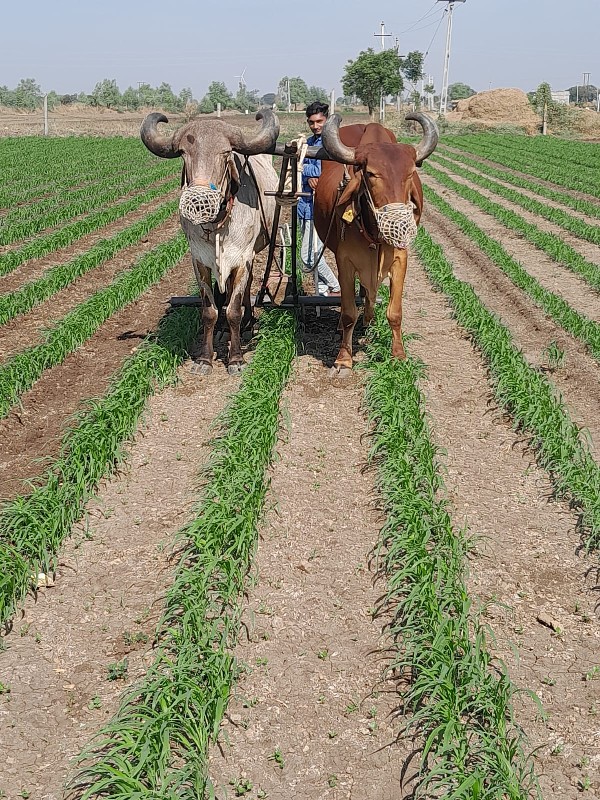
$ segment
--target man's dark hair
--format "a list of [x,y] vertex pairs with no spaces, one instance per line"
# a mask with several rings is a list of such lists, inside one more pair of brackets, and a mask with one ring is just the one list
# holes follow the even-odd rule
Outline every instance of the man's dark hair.
[[328,117],[329,111],[329,105],[318,101],[316,101],[307,106],[306,111],[306,115],[307,119],[316,114],[322,114],[326,117]]

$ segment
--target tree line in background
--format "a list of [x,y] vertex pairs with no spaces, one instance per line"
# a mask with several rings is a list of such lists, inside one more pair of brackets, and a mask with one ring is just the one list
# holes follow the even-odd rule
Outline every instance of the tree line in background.
[[[137,88],[129,87],[121,93],[115,79],[105,79],[97,83],[91,95],[85,93],[60,95],[53,91],[48,93],[48,108],[76,103],[122,110],[136,110],[140,108],[160,108],[170,112],[213,113],[220,103],[221,109],[254,112],[261,106],[275,106],[280,109],[302,110],[313,101],[329,102],[329,98],[325,88],[318,86],[309,86],[300,76],[280,78],[276,91],[259,96],[258,90],[249,90],[241,81],[234,95],[223,82],[213,81],[200,102],[194,100],[191,88],[184,88],[177,95],[165,81],[156,88],[147,83],[140,83]],[[376,53],[370,48],[347,63],[342,80],[344,95],[336,99],[336,106],[347,109],[359,104],[367,106],[372,116],[379,105],[382,97],[395,99],[405,91],[414,108],[432,107],[436,98],[434,85],[416,86],[423,76],[423,54],[415,50],[402,58],[394,48]],[[44,96],[35,79],[21,79],[15,89],[0,85],[0,105],[27,110],[33,110],[42,106]],[[552,101],[549,84],[541,84],[536,91],[528,93],[530,100],[536,111],[546,106],[549,122],[558,121],[566,112],[567,107]],[[571,103],[582,105],[596,103],[599,90],[592,84],[569,88]],[[469,97],[477,92],[465,83],[454,83],[449,86],[448,100],[455,101]]]
[[[48,108],[76,103],[119,110],[135,110],[148,107],[160,108],[172,112],[181,112],[187,109],[201,113],[213,113],[220,103],[222,110],[255,111],[262,105],[275,105],[287,109],[288,95],[293,109],[303,108],[314,100],[327,101],[327,91],[320,86],[308,86],[301,77],[289,77],[285,76],[279,82],[277,91],[259,96],[258,90],[250,90],[242,83],[234,95],[223,82],[213,81],[200,102],[194,99],[191,89],[185,87],[176,95],[168,83],[163,82],[156,88],[147,83],[140,83],[137,88],[129,87],[122,93],[114,79],[105,79],[97,83],[91,94],[79,93],[60,95],[54,91],[47,92]],[[10,89],[6,86],[0,86],[0,105],[26,110],[32,110],[42,107],[44,94],[34,79],[28,78],[20,81],[16,88]]]

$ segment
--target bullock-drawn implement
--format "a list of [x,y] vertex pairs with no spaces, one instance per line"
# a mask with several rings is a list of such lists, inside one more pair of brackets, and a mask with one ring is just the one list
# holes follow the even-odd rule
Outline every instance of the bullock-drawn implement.
[[[418,111],[405,117],[417,121],[424,132],[416,146],[398,143],[393,132],[378,124],[350,125],[340,130],[341,117],[334,114],[323,127],[323,146],[299,146],[299,140],[278,144],[279,122],[271,109],[263,109],[256,116],[261,128],[251,133],[220,119],[191,121],[170,136],[160,135],[156,124],[169,121],[160,113],[149,114],[142,125],[141,138],[147,147],[162,158],[183,158],[180,219],[189,243],[200,295],[198,299],[172,298],[172,304],[197,303],[201,309],[203,328],[201,347],[193,371],[208,375],[214,362],[213,339],[220,309],[224,307],[230,334],[228,365],[229,374],[238,374],[244,364],[241,346],[241,329],[253,319],[253,306],[276,305],[302,311],[309,307],[341,305],[340,326],[343,341],[333,368],[339,372],[352,368],[352,334],[357,318],[357,305],[365,304],[364,321],[369,324],[381,282],[390,279],[390,299],[387,314],[392,332],[392,355],[404,358],[401,329],[403,287],[409,245],[416,234],[423,206],[423,193],[416,167],[435,150],[439,134],[434,121]],[[303,156],[325,162],[314,195],[314,225],[320,239],[336,256],[342,297],[318,296],[318,265],[322,251],[314,263],[315,295],[305,295],[299,287],[297,258],[298,222],[295,206],[303,195],[298,189],[298,165]],[[291,273],[283,300],[272,287],[271,276],[276,255],[282,207],[291,208],[290,239],[281,250],[290,253]],[[254,256],[267,247],[267,261],[258,293],[250,297]],[[282,156],[279,177],[273,168],[272,156]],[[355,293],[356,276],[362,288],[359,298]]]

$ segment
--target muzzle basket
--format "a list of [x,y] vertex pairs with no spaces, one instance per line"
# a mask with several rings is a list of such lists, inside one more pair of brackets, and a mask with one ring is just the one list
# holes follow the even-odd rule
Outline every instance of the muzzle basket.
[[417,233],[417,225],[415,221],[412,206],[400,203],[392,203],[374,210],[379,235],[382,241],[398,249],[406,249],[413,243]]
[[199,224],[212,222],[216,220],[222,206],[223,198],[220,192],[207,186],[188,186],[182,192],[179,204],[179,209],[181,216],[188,220],[193,224]]

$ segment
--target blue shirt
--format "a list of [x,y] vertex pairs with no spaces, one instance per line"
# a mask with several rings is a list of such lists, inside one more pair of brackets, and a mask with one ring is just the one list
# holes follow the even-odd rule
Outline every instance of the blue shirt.
[[[302,192],[307,192],[311,193],[311,197],[300,197],[298,201],[297,212],[299,219],[313,219],[313,191],[308,183],[308,178],[319,178],[321,174],[321,161],[317,159],[307,158],[303,161],[302,182]],[[318,146],[322,146],[322,139],[320,135],[313,135],[307,138],[307,144],[310,146],[314,145]]]

